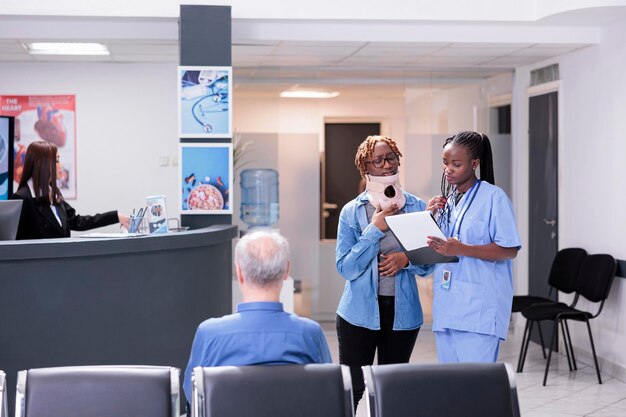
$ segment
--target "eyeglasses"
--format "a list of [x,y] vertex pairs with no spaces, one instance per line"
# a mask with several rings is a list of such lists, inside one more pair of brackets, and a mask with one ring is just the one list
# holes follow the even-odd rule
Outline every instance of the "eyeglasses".
[[398,156],[394,153],[384,157],[377,158],[371,161],[366,161],[367,165],[371,163],[375,168],[382,168],[384,165],[386,160],[390,165],[394,165],[398,163]]

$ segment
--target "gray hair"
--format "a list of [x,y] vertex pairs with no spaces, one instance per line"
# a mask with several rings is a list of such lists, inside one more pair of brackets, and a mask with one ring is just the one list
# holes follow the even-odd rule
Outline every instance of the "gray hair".
[[260,287],[265,287],[276,283],[284,278],[288,271],[290,256],[290,251],[289,244],[283,236],[276,232],[260,231],[244,235],[237,243],[235,249],[235,263],[240,268],[245,280]]

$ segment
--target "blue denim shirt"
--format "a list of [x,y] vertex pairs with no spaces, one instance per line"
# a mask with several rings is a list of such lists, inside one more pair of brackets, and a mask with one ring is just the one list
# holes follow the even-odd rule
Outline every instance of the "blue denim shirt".
[[[340,214],[337,238],[336,257],[336,269],[347,281],[336,313],[345,320],[354,325],[374,330],[380,330],[380,317],[377,299],[378,283],[378,263],[379,241],[385,234],[368,221],[365,205],[369,202],[364,192],[344,206]],[[410,264],[396,274],[394,330],[409,330],[419,328],[424,321],[415,278],[416,274],[423,276],[430,274],[433,269],[433,265],[416,265]],[[406,199],[405,212],[423,211],[426,206],[425,202],[408,193],[404,192]]]
[[237,304],[237,313],[217,318],[211,318],[200,324],[195,335],[187,368],[184,377],[184,389],[188,402],[192,397],[191,375],[195,367],[262,365],[323,363],[332,363],[329,347],[320,325],[309,319],[285,312],[281,303],[269,302],[249,302]]

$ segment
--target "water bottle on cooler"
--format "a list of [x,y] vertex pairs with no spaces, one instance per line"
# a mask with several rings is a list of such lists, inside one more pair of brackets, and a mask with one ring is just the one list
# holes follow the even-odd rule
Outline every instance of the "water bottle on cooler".
[[241,189],[241,198],[240,217],[250,228],[257,227],[266,227],[278,221],[279,217],[278,188],[278,171],[271,169],[246,169],[241,172],[241,177],[240,181]]

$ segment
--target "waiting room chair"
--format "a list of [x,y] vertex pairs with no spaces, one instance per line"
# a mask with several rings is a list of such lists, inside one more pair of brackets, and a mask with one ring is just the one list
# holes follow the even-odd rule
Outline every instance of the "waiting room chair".
[[177,368],[149,366],[78,366],[72,367],[41,368],[18,372],[16,403],[16,417],[64,417],[78,415],[93,417],[178,417],[180,412],[179,393],[179,376],[180,372]]
[[[534,304],[522,310],[522,315],[530,322],[536,322],[548,320],[553,322],[553,333],[544,374],[543,385],[545,386],[550,365],[551,355],[556,343],[556,336],[559,324],[564,323],[567,330],[567,320],[582,321],[586,323],[599,384],[602,383],[591,330],[589,320],[598,317],[602,310],[616,272],[617,264],[615,260],[611,255],[602,254],[590,255],[585,259],[577,278],[575,288],[575,297],[573,302],[570,306],[560,303]],[[581,296],[594,303],[600,302],[600,306],[595,314],[575,308]],[[525,339],[524,357],[520,358],[524,363],[530,335]],[[570,339],[569,343],[572,357],[575,364],[574,354]]]
[[366,392],[368,415],[372,417],[519,417],[520,413],[514,373],[510,365],[502,363],[463,363],[459,364],[400,364],[369,366],[362,367],[366,384]]
[[228,417],[233,416],[278,417],[320,417],[350,417],[354,415],[350,372],[348,366],[329,364],[311,364],[307,365],[286,365],[230,366],[203,368],[199,367],[194,368],[192,379],[192,417]]
[[[556,255],[552,263],[548,281],[550,286],[549,291],[546,297],[526,295],[513,297],[512,310],[513,313],[520,312],[525,308],[533,304],[554,302],[558,291],[569,294],[574,293],[576,278],[581,266],[587,256],[587,252],[581,248],[567,248],[559,251]],[[521,348],[518,363],[517,372],[523,372],[523,367],[522,357],[525,357],[524,346],[523,342]],[[526,340],[526,335],[531,334],[533,326],[533,321],[527,321],[525,326],[524,335],[522,340]],[[544,338],[539,324],[537,327],[539,334],[544,359],[546,358]],[[562,328],[564,340],[566,344],[570,341],[568,328]],[[568,363],[572,371],[572,364],[575,370],[577,364],[569,362],[569,347],[567,347],[568,357]]]
[[6,388],[6,376],[4,372],[0,370],[0,417],[8,417],[7,395]]

